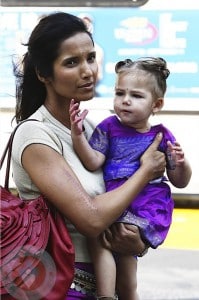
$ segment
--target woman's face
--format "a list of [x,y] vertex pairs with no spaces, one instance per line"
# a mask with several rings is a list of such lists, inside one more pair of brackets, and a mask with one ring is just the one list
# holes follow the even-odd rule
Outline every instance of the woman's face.
[[50,95],[60,99],[63,98],[68,100],[75,99],[77,102],[92,99],[95,93],[95,87],[97,75],[98,68],[96,60],[96,53],[92,41],[87,33],[82,33],[78,33],[62,42],[59,50],[59,54],[53,65],[53,71],[54,73],[52,78],[48,78],[48,84],[46,85],[47,91],[47,97]]

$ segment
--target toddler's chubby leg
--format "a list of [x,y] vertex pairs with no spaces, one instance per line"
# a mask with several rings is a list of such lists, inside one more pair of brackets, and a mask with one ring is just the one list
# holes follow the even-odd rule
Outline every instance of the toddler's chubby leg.
[[115,294],[116,280],[116,266],[114,258],[112,252],[107,249],[103,247],[100,241],[100,238],[91,238],[89,239],[88,240],[88,247],[94,267],[94,269],[96,280],[97,295],[96,299],[111,300],[113,300],[118,299],[114,296]]
[[137,258],[132,255],[120,255],[119,257],[118,255],[117,266],[117,280],[116,289],[118,296],[120,300],[139,300],[138,294],[137,291]]

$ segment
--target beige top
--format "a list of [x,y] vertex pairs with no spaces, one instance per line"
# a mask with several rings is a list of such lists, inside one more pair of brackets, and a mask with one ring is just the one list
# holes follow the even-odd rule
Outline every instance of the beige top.
[[[45,107],[42,106],[29,118],[38,120],[41,122],[32,121],[26,122],[19,127],[16,132],[13,143],[12,154],[12,160],[13,178],[20,195],[21,199],[33,199],[40,195],[39,191],[23,168],[21,162],[21,158],[24,148],[33,143],[38,143],[48,145],[63,155],[76,174],[87,193],[92,196],[103,193],[105,189],[101,171],[91,172],[84,168],[81,162],[73,150],[71,138],[71,132],[51,115]],[[85,237],[77,231],[75,227],[67,220],[66,220],[69,231],[75,247],[76,261],[79,262],[89,262],[90,258],[87,250]],[[94,126],[87,118],[84,123],[86,136],[89,138],[93,130]]]

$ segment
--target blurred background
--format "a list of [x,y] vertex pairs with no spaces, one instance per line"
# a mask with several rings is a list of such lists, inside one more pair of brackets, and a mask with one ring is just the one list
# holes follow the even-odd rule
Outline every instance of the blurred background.
[[[199,1],[191,0],[115,0],[108,1],[92,0],[88,1],[78,0],[42,0],[0,0],[0,152],[1,154],[12,129],[15,125],[15,121],[11,126],[11,121],[14,115],[15,99],[15,79],[12,72],[12,61],[20,58],[27,49],[23,44],[27,42],[30,33],[42,15],[55,11],[63,11],[72,13],[86,20],[94,37],[99,67],[99,73],[96,91],[96,97],[82,106],[90,109],[89,116],[97,123],[102,119],[112,113],[113,89],[115,80],[114,69],[115,63],[128,57],[133,60],[143,56],[160,56],[166,59],[171,73],[167,82],[168,86],[163,110],[159,114],[152,117],[151,122],[164,124],[171,129],[175,136],[182,146],[192,166],[193,174],[189,185],[183,189],[176,189],[171,186],[172,192],[175,202],[175,207],[172,226],[166,242],[157,250],[149,251],[148,255],[140,259],[139,278],[139,288],[142,300],[187,299],[199,299],[199,169],[199,47],[198,39],[199,17]],[[14,189],[14,184],[11,178],[11,185]]]

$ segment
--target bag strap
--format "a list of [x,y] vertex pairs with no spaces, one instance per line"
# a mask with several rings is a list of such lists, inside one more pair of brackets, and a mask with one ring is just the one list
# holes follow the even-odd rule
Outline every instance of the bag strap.
[[24,123],[28,121],[39,121],[35,119],[28,119],[21,121],[14,129],[11,134],[9,138],[5,148],[1,157],[0,166],[0,170],[1,170],[7,154],[7,161],[6,168],[5,179],[4,186],[8,191],[9,189],[9,182],[10,168],[11,160],[12,146],[15,133],[19,126]]

